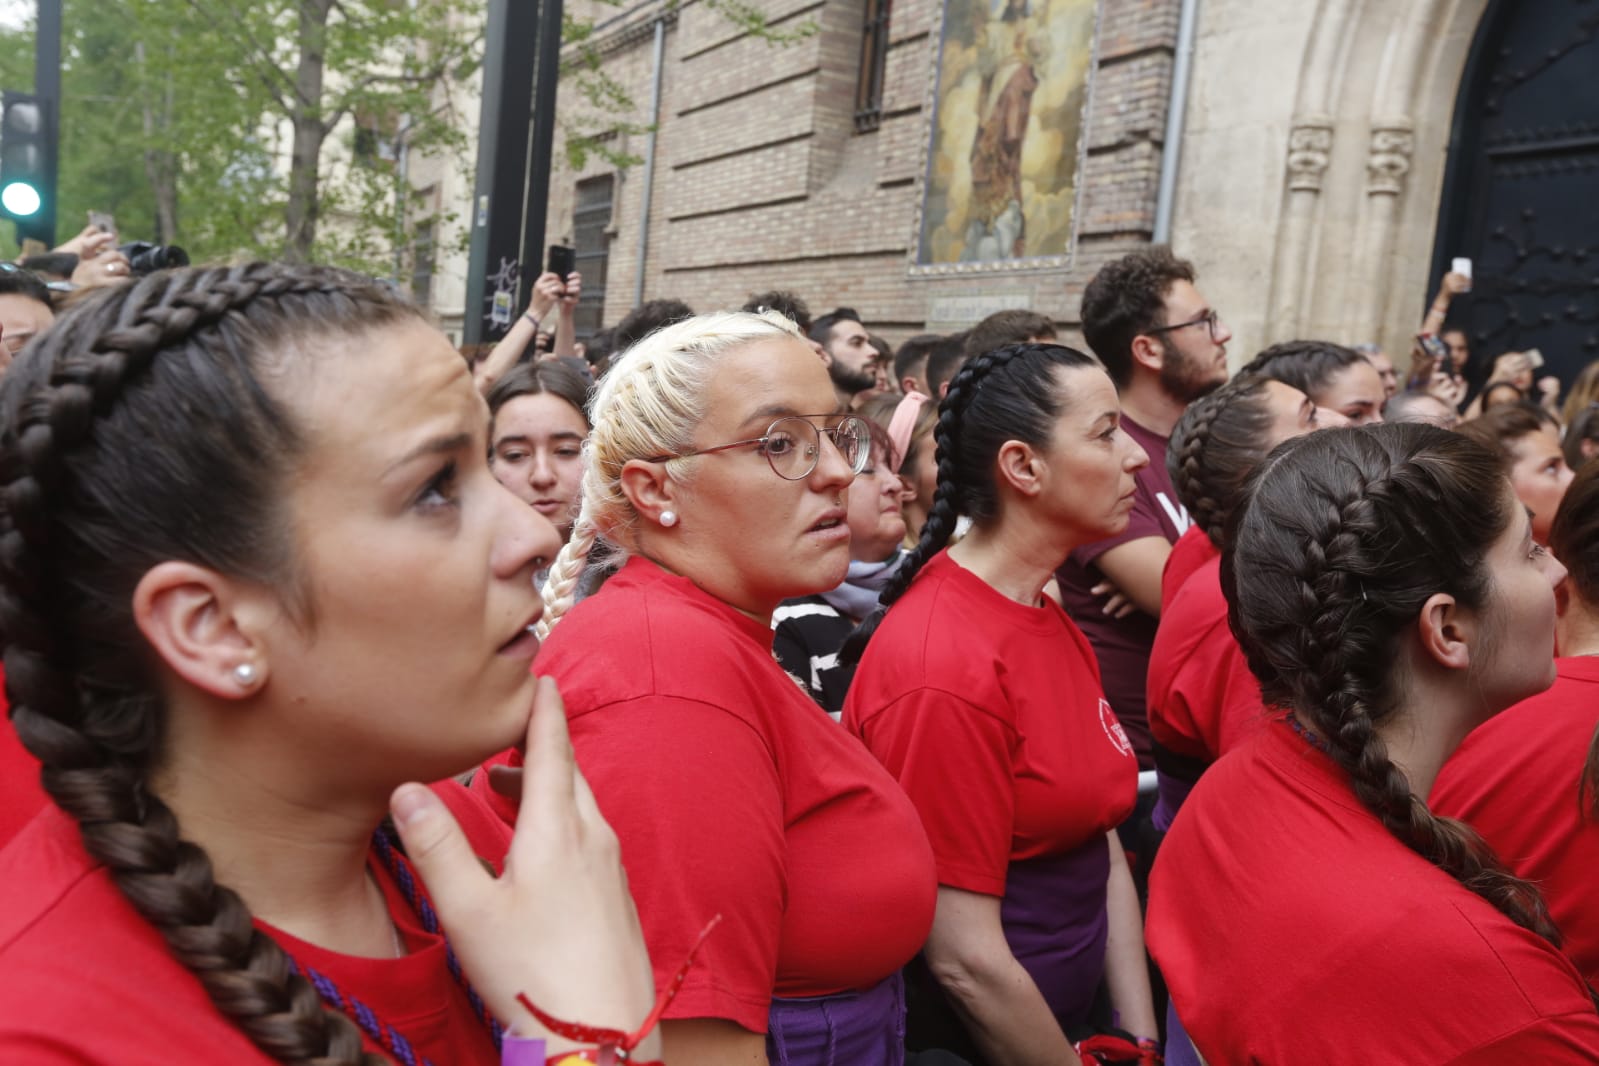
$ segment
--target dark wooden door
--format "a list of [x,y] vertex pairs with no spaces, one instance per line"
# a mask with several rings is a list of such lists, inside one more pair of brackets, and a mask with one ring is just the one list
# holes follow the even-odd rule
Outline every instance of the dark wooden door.
[[1492,0],[1481,22],[1460,89],[1436,247],[1432,290],[1454,256],[1470,256],[1474,264],[1473,292],[1457,300],[1449,321],[1468,330],[1473,350],[1471,377],[1480,382],[1495,354],[1538,347],[1550,368],[1567,386],[1586,363],[1599,358],[1599,5],[1583,0]]

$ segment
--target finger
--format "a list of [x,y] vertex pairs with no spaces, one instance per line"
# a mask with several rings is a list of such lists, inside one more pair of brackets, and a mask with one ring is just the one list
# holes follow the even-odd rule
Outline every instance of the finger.
[[506,765],[494,765],[489,768],[488,781],[491,790],[497,794],[519,802],[522,796],[524,772],[523,768]]
[[1108,581],[1099,583],[1090,589],[1090,595],[1095,596],[1109,595],[1114,592],[1115,586]]
[[468,906],[484,885],[493,882],[479,862],[459,824],[440,798],[430,788],[414,783],[399,786],[391,796],[390,808],[408,859],[421,878],[439,910],[446,913],[461,907]]
[[538,678],[534,701],[534,708],[529,724],[524,764],[526,769],[523,782],[522,802],[524,809],[557,810],[572,803],[576,770],[575,755],[571,746],[564,707],[556,682],[550,678]]

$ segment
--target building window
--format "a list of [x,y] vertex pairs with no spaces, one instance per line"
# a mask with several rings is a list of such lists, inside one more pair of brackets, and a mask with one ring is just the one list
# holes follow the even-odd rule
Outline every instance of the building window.
[[433,300],[433,283],[436,260],[435,223],[430,221],[419,224],[415,229],[412,246],[412,266],[411,289],[413,300],[420,307],[431,308]]
[[856,94],[854,122],[857,130],[862,132],[876,129],[880,124],[888,43],[891,0],[865,0],[861,57]]
[[354,127],[352,150],[354,162],[359,166],[374,168],[386,167],[393,164],[398,158],[398,121],[392,116],[357,107],[353,113]]
[[607,231],[611,225],[614,195],[614,178],[611,174],[583,180],[577,183],[574,216],[574,245],[576,266],[582,277],[582,292],[574,317],[576,338],[586,340],[601,328],[607,278],[609,237]]

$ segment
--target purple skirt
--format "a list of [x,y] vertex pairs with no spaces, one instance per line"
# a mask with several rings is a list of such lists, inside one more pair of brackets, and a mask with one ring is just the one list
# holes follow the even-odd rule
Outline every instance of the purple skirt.
[[899,971],[868,990],[811,998],[774,998],[769,1011],[767,1053],[771,1066],[903,1066],[905,1059],[905,995],[903,977]]
[[1098,834],[1075,849],[1064,854],[1014,862],[1009,866],[1001,913],[1004,934],[1015,958],[1029,974],[1065,1030],[1088,1023],[1103,973],[1108,929],[1106,903],[1110,856],[1107,838]]

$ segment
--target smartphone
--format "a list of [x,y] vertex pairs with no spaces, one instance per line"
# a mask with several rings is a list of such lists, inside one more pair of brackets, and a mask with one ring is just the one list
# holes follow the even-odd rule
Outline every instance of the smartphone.
[[1425,389],[1436,373],[1454,374],[1449,346],[1434,334],[1420,333],[1415,336],[1416,346],[1413,352],[1411,372],[1408,387],[1414,389]]
[[1544,366],[1545,361],[1540,350],[1536,348],[1525,349],[1524,354],[1533,369],[1539,369]]
[[547,271],[555,274],[564,282],[568,276],[575,270],[575,251],[572,247],[558,244],[551,244],[548,251]]
[[87,212],[89,225],[93,226],[101,232],[116,234],[116,225],[113,217],[108,213],[91,210]]
[[1423,352],[1441,365],[1447,367],[1450,356],[1450,350],[1448,344],[1435,335],[1428,333],[1421,333],[1416,336],[1416,341]]
[[[1467,278],[1469,283],[1473,276],[1472,267],[1472,260],[1468,257],[1456,257],[1452,259],[1451,272],[1460,274]],[[1468,284],[1466,291],[1470,291],[1470,285]]]

